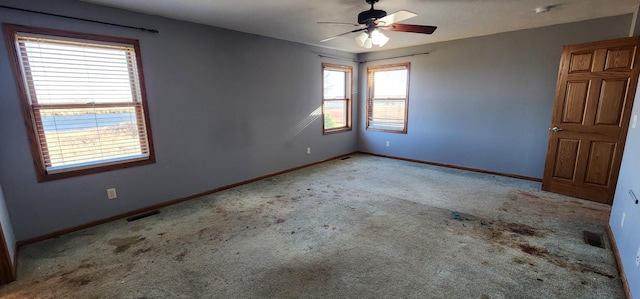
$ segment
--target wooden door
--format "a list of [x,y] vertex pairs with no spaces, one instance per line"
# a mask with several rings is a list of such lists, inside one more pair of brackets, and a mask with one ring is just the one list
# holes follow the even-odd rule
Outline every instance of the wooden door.
[[612,204],[638,79],[638,53],[639,37],[633,37],[592,43],[564,46],[562,54],[557,85],[542,186],[543,190],[554,192],[604,203]]

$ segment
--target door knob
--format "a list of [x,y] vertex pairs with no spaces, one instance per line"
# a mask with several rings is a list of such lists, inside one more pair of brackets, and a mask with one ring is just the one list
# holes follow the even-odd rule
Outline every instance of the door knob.
[[555,132],[559,132],[565,130],[558,127],[554,127],[551,129]]

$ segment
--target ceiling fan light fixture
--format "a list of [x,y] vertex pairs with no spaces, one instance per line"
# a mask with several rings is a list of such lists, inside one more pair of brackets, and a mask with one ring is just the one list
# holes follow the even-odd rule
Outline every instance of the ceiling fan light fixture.
[[369,37],[369,35],[365,32],[363,32],[357,36],[356,37],[355,39],[357,44],[363,48],[366,41]]
[[381,37],[380,37],[382,33],[380,33],[378,29],[374,29],[376,30],[371,31],[370,37],[371,35],[372,42],[374,45],[378,45],[379,42]]
[[371,34],[372,44],[381,47],[385,45],[389,40],[390,39],[378,30],[376,28]]
[[383,47],[390,39],[384,35],[382,35],[381,41],[379,43],[379,47]]
[[363,47],[369,49],[371,48],[373,44],[372,45],[372,40],[371,38],[367,38],[363,45]]
[[[375,9],[373,5],[380,0],[364,0],[371,5],[371,9],[361,12],[358,16],[358,24],[354,24],[360,28],[342,33],[319,41],[324,42],[352,33],[361,32],[355,39],[356,43],[361,47],[368,49],[374,46],[382,47],[386,45],[390,39],[377,29],[379,28],[390,31],[415,33],[426,34],[432,34],[437,27],[435,26],[430,26],[407,24],[395,24],[418,15],[414,13],[403,9],[388,16],[385,11]],[[333,22],[317,22],[320,23],[346,24],[353,25],[349,23]]]

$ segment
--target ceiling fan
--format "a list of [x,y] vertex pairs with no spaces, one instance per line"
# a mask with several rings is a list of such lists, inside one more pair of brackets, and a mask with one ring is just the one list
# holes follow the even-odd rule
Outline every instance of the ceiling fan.
[[405,10],[401,10],[388,16],[386,11],[375,9],[373,5],[380,0],[364,0],[372,7],[369,9],[358,14],[358,24],[343,23],[335,22],[317,22],[320,24],[329,24],[350,25],[359,26],[360,28],[330,37],[319,42],[325,42],[334,39],[338,37],[357,32],[363,32],[356,37],[357,44],[365,48],[370,48],[374,45],[381,47],[389,41],[389,38],[382,34],[379,29],[400,32],[406,32],[426,34],[431,34],[436,30],[437,26],[429,26],[405,24],[395,24],[398,22],[417,16],[417,14]]

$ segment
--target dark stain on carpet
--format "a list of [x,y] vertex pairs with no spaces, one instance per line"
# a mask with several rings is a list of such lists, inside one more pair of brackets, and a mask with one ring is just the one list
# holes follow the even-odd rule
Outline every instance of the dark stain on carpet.
[[521,192],[518,192],[519,195],[530,198],[535,199],[540,199],[540,197],[536,195],[534,195],[528,192],[523,191],[519,191]]
[[92,280],[90,277],[86,276],[80,276],[82,277],[73,278],[68,280],[67,282],[77,285],[79,285],[81,286],[89,284]]
[[522,252],[524,252],[530,255],[539,256],[543,255],[548,253],[546,249],[544,249],[534,246],[527,244],[519,244],[519,246]]
[[175,260],[178,261],[182,262],[187,254],[187,251],[183,251],[183,252],[175,256]]
[[139,256],[141,254],[151,251],[152,249],[150,246],[149,248],[139,249],[134,252],[133,255],[135,257]]
[[535,228],[524,224],[514,223],[509,223],[507,229],[514,233],[525,236],[538,236],[539,234]]
[[129,228],[131,231],[136,232],[140,231],[146,228],[146,226],[144,225],[135,225],[137,226],[133,226]]
[[130,237],[124,238],[114,238],[109,240],[108,243],[111,245],[116,246],[115,250],[114,248],[114,253],[118,254],[127,250],[133,245],[134,245],[145,240],[145,238],[139,235],[137,236]]
[[[472,229],[483,234],[485,237],[492,241],[505,246],[517,249],[530,256],[544,259],[548,262],[555,265],[569,270],[583,273],[589,272],[612,279],[618,276],[614,274],[610,274],[590,266],[572,262],[566,257],[549,252],[547,249],[534,245],[530,242],[539,243],[532,238],[540,239],[545,237],[545,233],[534,227],[524,224],[504,221],[497,219],[488,219],[455,211],[451,211],[450,216],[452,220],[465,222],[469,225],[462,225],[462,229]],[[525,260],[521,258],[517,258],[512,261],[519,264],[524,264]],[[528,264],[535,266],[532,262]]]
[[[292,298],[297,297],[296,294],[315,293],[320,292],[325,285],[329,282],[332,277],[332,273],[333,269],[332,265],[324,262],[316,263],[304,263],[293,266],[286,266],[277,269],[265,274],[272,283],[264,285],[267,287],[259,291],[259,297],[284,298]],[[284,289],[282,285],[288,285]]]
[[544,233],[540,232],[534,227],[524,224],[512,222],[508,222],[496,219],[486,219],[479,217],[455,211],[451,211],[451,219],[459,221],[463,221],[476,223],[488,231],[489,237],[494,238],[498,237],[506,233],[512,233],[523,236],[528,236],[543,237]]
[[474,221],[478,219],[477,217],[459,212],[455,211],[451,211],[451,219],[461,221]]

